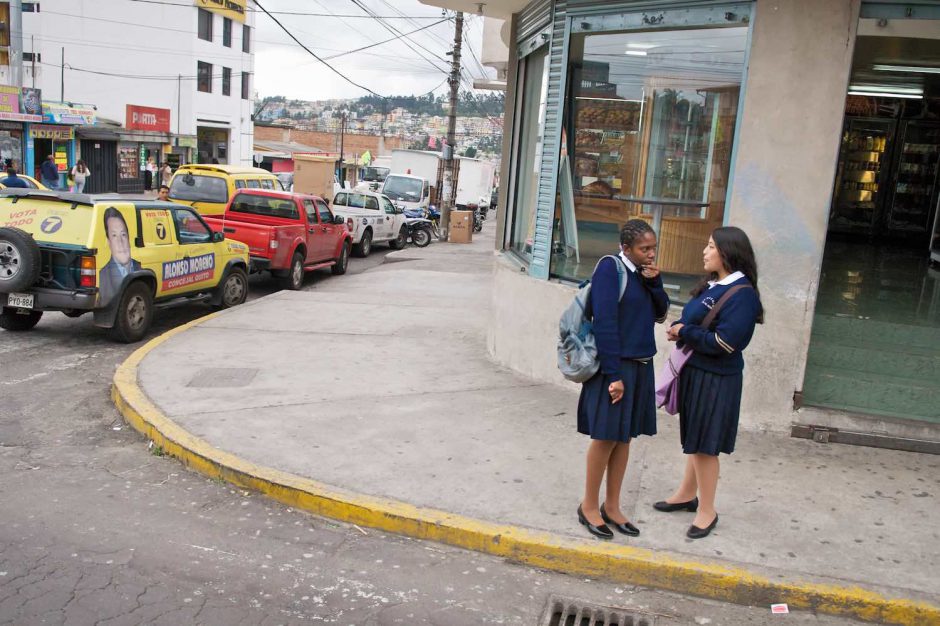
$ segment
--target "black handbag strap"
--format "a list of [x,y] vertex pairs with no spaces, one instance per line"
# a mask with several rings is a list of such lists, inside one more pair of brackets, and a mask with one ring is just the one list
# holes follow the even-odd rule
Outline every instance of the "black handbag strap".
[[732,287],[726,291],[712,308],[703,320],[700,325],[704,328],[708,329],[722,307],[734,294],[743,289],[751,288],[751,286],[746,284],[740,284]]

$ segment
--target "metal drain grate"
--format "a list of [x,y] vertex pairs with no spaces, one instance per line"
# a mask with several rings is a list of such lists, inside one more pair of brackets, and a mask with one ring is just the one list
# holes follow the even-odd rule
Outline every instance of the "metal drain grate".
[[539,626],[655,626],[655,617],[647,614],[622,608],[608,607],[595,604],[586,601],[551,595],[548,600]]

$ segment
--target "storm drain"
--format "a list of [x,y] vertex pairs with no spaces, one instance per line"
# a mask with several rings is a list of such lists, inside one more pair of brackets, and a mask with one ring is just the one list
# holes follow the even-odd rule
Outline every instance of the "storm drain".
[[230,388],[246,386],[251,383],[253,379],[259,370],[252,368],[205,368],[198,371],[189,382],[187,386],[193,388]]
[[655,626],[654,616],[621,608],[609,607],[593,604],[589,602],[552,595],[549,598],[539,626]]

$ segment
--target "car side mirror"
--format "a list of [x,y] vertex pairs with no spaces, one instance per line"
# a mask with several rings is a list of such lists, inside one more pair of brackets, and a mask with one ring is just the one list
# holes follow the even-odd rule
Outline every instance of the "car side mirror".
[[332,223],[338,225],[345,224],[345,220],[346,221],[343,217],[339,215],[334,215]]
[[398,214],[402,214],[404,213],[404,209],[400,207],[396,207],[395,209],[395,213]]
[[216,243],[221,242],[225,240],[225,236],[223,232],[213,232],[212,235],[212,242]]

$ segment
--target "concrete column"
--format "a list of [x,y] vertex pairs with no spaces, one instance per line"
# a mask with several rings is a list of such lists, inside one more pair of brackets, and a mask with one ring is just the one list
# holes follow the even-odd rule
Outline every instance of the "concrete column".
[[761,292],[768,320],[758,331],[746,354],[745,389],[741,423],[781,430],[787,428],[792,418],[792,396],[802,385],[825,239],[860,4],[860,0],[762,0],[756,3],[744,102],[734,165],[729,224],[741,227],[749,234],[758,256]]

